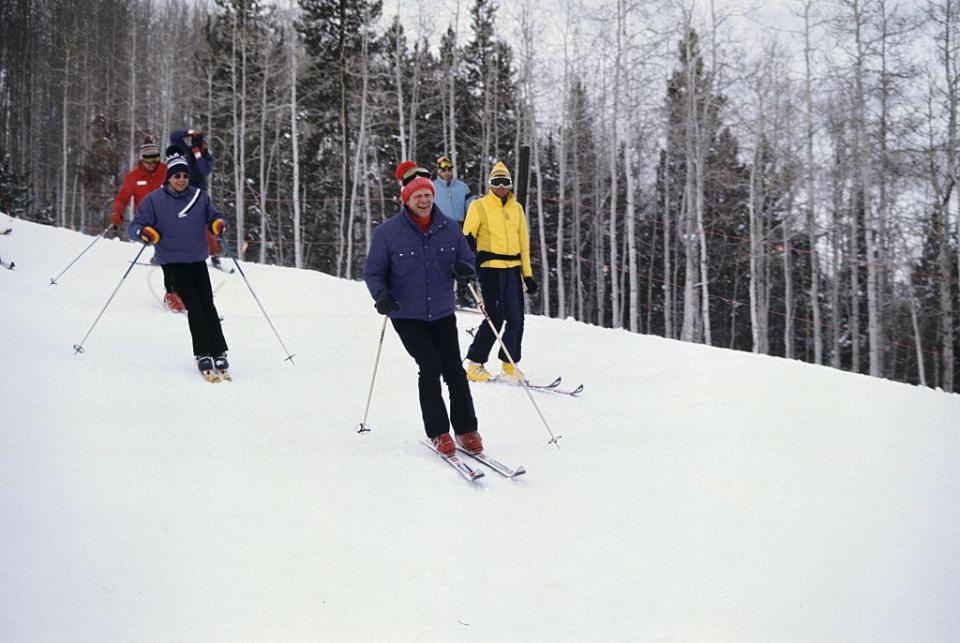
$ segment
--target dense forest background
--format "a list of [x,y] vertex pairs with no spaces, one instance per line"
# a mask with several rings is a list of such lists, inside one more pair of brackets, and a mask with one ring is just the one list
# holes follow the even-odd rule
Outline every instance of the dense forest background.
[[957,193],[960,0],[788,0],[779,29],[743,28],[751,22],[717,4],[674,1],[447,1],[451,22],[440,28],[370,0],[302,0],[277,4],[242,0],[6,0],[0,4],[0,209],[22,218],[97,234],[109,224],[110,204],[145,134],[155,135],[163,148],[173,128],[202,127],[217,161],[210,187],[214,202],[232,218],[231,236],[244,259],[320,270],[345,278],[359,278],[372,228],[400,207],[393,169],[406,157],[432,168],[435,158],[448,154],[476,195],[483,192],[490,167],[501,158],[516,173],[522,147],[530,151],[529,189],[523,194],[540,292],[528,302],[532,312],[707,344],[792,358],[953,391],[957,389],[959,202]]

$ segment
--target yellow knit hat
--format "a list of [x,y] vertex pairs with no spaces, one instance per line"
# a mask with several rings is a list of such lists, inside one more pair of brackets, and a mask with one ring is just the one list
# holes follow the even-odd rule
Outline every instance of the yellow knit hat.
[[491,171],[489,178],[490,182],[491,181],[496,178],[506,178],[512,182],[512,178],[506,166],[502,161],[498,161],[494,166]]

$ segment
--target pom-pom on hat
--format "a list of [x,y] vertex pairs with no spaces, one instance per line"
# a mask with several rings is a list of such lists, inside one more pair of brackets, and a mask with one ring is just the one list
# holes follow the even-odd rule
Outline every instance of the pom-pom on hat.
[[144,137],[143,142],[139,149],[139,155],[141,159],[150,158],[159,158],[159,150],[152,136],[148,135]]
[[418,190],[427,189],[435,196],[435,189],[431,180],[429,171],[417,165],[417,162],[409,161],[403,161],[396,167],[395,176],[402,186],[401,193],[401,198],[403,203],[407,203],[412,195]]
[[395,172],[395,176],[402,186],[406,186],[411,181],[418,177],[430,178],[430,172],[413,161],[406,160],[401,162],[397,167]]
[[167,163],[166,179],[169,180],[175,173],[186,172],[189,176],[190,170],[189,164],[179,152],[175,152],[168,155],[166,163]]

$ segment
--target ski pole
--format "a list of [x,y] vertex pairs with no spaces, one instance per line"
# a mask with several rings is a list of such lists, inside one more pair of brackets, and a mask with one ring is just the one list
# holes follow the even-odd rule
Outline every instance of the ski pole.
[[543,414],[534,399],[525,378],[520,372],[512,356],[503,341],[501,334],[494,325],[479,294],[476,290],[472,282],[468,282],[468,287],[475,299],[477,301],[487,323],[496,337],[501,348],[516,372],[519,374],[518,379],[522,387],[536,411],[551,438],[547,444],[555,444],[560,450],[559,439],[563,436],[555,436]]
[[373,372],[367,398],[366,405],[362,420],[357,429],[357,433],[363,434],[371,430],[366,424],[373,391],[379,364],[384,337],[388,319],[388,315],[384,315],[383,323],[380,334]]
[[106,228],[72,261],[55,277],[50,279],[50,285],[58,285],[57,280],[71,267],[95,244],[104,237],[104,236],[113,226],[111,225]]
[[135,257],[132,261],[119,282],[84,337],[79,344],[74,344],[73,347],[76,354],[84,352],[83,345],[104,313],[126,278],[147,246],[147,244],[143,244]]
[[228,255],[233,261],[256,302],[287,356],[284,361],[290,361],[291,364],[294,364],[293,359],[294,355],[289,352],[266,311],[253,289],[242,268],[231,250],[230,245],[225,236],[220,239]]

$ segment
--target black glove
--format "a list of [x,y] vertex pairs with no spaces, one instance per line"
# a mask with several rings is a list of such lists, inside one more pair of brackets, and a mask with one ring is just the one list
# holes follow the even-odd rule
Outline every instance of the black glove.
[[533,295],[537,292],[539,287],[537,282],[532,276],[523,278],[524,285],[526,286],[526,290],[527,294]]
[[459,261],[454,264],[452,268],[452,274],[457,283],[463,286],[465,286],[472,281],[477,276],[474,267],[470,263],[463,261]]
[[385,292],[376,300],[375,307],[377,312],[383,315],[387,315],[389,313],[400,309],[399,301],[393,296],[387,292]]

